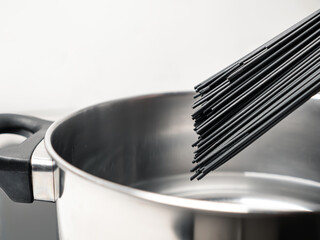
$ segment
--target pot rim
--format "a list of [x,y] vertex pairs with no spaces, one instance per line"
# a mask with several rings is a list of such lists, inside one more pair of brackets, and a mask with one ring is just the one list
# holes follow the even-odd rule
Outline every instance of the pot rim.
[[[222,202],[202,200],[186,198],[168,195],[142,190],[110,181],[96,176],[76,167],[68,162],[58,155],[58,154],[54,149],[51,143],[51,137],[54,132],[62,123],[83,112],[105,104],[110,104],[122,101],[143,98],[163,97],[173,95],[180,95],[191,94],[191,91],[182,91],[178,92],[169,92],[132,96],[104,102],[92,105],[75,112],[53,123],[48,129],[45,136],[45,147],[50,156],[54,159],[58,166],[58,167],[67,172],[70,172],[84,179],[112,190],[137,198],[158,204],[162,204],[197,211],[204,211],[212,213],[232,215],[237,215],[241,216],[250,214],[250,216],[257,215],[284,215],[302,212],[309,212],[312,211],[307,209],[303,210],[280,210],[254,209],[239,203],[224,203]],[[308,181],[320,185],[318,182],[307,180]],[[315,98],[319,99],[320,95],[316,95]]]

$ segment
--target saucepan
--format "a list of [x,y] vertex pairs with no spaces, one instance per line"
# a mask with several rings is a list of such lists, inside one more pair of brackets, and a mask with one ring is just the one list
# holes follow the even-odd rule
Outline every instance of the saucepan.
[[0,115],[0,132],[21,134],[28,137],[23,143],[1,149],[0,154],[1,175],[0,180],[1,187],[13,201],[30,203],[36,200],[57,202],[57,208],[59,235],[60,239],[124,239],[209,240],[257,239],[262,240],[291,239],[320,239],[320,150],[319,146],[320,130],[320,101],[318,94],[238,155],[200,181],[190,181],[193,153],[192,144],[196,139],[191,118],[193,97],[192,92],[179,92],[141,96],[101,103],[82,110],[54,123],[29,116],[6,114]]

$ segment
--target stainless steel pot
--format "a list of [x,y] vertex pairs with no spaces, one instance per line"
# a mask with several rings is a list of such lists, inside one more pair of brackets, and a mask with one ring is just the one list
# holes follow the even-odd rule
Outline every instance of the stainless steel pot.
[[[31,202],[35,200],[56,201],[60,239],[135,239],[198,240],[257,239],[261,240],[290,239],[320,239],[320,156],[319,139],[320,101],[317,95],[233,159],[201,181],[189,182],[191,163],[193,155],[191,145],[196,137],[192,129],[191,111],[192,93],[172,93],[138,97],[103,103],[87,108],[53,124],[46,130],[51,123],[31,117],[12,115],[0,115],[0,131],[19,133],[29,137],[22,145],[0,150],[1,162],[0,185],[14,201]],[[41,140],[45,133],[45,141]]]

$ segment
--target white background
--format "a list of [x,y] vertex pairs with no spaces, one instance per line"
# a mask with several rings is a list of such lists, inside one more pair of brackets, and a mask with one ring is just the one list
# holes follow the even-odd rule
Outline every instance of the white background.
[[199,0],[163,0],[159,1],[137,0],[133,1],[127,0],[110,1],[104,0],[54,0],[50,1],[36,0],[0,0],[0,112],[24,113],[63,109],[75,110],[96,103],[125,96],[168,91],[192,90],[193,86],[244,55],[319,8],[320,0],[272,0],[268,1],[250,0],[219,1]]

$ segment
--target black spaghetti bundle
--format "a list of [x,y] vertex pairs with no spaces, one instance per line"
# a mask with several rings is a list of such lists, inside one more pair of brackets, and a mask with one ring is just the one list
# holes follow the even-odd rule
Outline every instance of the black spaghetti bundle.
[[319,10],[246,56],[226,68],[195,87],[197,93],[195,97],[196,101],[192,107],[196,109],[192,116],[194,120],[195,131],[199,136],[193,146],[197,148],[194,153],[194,164],[192,180],[196,178],[199,180],[226,162],[253,142],[318,92],[320,91],[320,10]]

